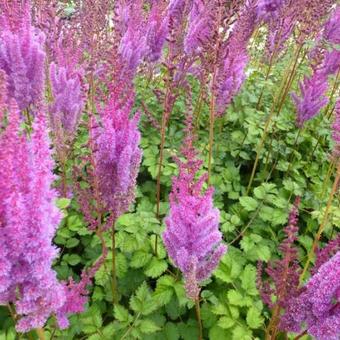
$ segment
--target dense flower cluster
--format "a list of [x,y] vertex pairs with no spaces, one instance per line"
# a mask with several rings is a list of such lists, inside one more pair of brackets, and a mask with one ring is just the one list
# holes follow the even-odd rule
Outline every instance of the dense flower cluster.
[[283,4],[285,0],[260,0],[257,5],[257,14],[258,20],[269,21],[275,19],[276,16],[278,11]]
[[15,104],[12,104],[9,118],[9,125],[0,137],[1,191],[0,223],[1,229],[0,239],[2,263],[0,273],[0,304],[14,303],[18,314],[22,316],[17,324],[17,330],[25,332],[33,328],[42,327],[49,316],[63,306],[65,299],[62,286],[57,280],[56,274],[51,268],[52,262],[57,255],[57,250],[52,244],[52,238],[61,219],[61,214],[55,205],[56,193],[51,187],[54,179],[53,172],[53,167],[46,123],[42,113],[37,115],[33,128],[33,132],[30,141],[27,136],[19,132],[20,120]]
[[[301,93],[299,97],[296,93],[292,93],[292,97],[296,107],[297,113],[296,121],[298,126],[302,127],[305,122],[315,117],[328,102],[328,98],[326,97],[326,93],[328,86],[328,80],[329,76],[338,72],[340,65],[340,51],[334,48],[329,51],[324,48],[322,48],[318,45],[311,53],[312,58],[317,60],[321,59],[315,67],[311,76],[309,77],[305,76],[303,81],[300,84],[300,89]],[[336,24],[334,24],[334,20],[339,16],[337,9],[325,25],[323,36],[323,40],[330,43],[337,39],[333,36],[336,31]]]
[[166,225],[166,229],[162,236],[169,255],[175,266],[179,268],[184,276],[187,295],[193,299],[197,299],[199,294],[199,288],[198,284],[209,277],[218,264],[221,258],[226,251],[226,247],[221,243],[222,235],[218,229],[219,219],[219,213],[218,209],[213,207],[213,188],[210,188],[203,192],[203,186],[207,178],[205,174],[196,180],[196,176],[201,167],[202,162],[196,158],[197,153],[193,146],[193,139],[189,122],[187,129],[187,134],[182,151],[186,161],[176,160],[179,168],[179,173],[178,177],[173,178],[172,189],[170,196],[170,212],[165,221]]
[[44,71],[45,53],[43,49],[44,35],[36,30],[28,24],[20,28],[19,32],[13,32],[9,30],[2,31],[0,35],[0,68],[6,72],[8,84],[8,90],[10,94],[16,101],[20,110],[28,109],[30,105],[36,106],[43,96],[44,82]]
[[300,332],[302,324],[306,324],[308,334],[320,340],[337,340],[340,333],[340,252],[338,251],[335,255],[318,269],[317,273],[313,275],[304,288],[301,294],[297,298],[292,298],[281,321],[281,327],[287,331]]
[[65,67],[59,67],[53,62],[50,67],[50,73],[51,89],[53,101],[50,107],[50,112],[51,124],[54,131],[57,131],[60,127],[68,135],[73,135],[77,127],[83,106],[83,98],[81,88],[81,74],[78,72],[73,72]]

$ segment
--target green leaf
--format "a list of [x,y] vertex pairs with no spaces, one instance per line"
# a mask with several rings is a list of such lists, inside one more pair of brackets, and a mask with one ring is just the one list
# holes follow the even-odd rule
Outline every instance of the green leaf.
[[142,333],[147,334],[153,333],[161,329],[157,326],[154,321],[147,319],[141,321],[139,326]]
[[150,260],[152,256],[153,255],[144,251],[136,251],[132,256],[131,260],[130,265],[132,268],[140,268],[146,265]]
[[250,212],[256,210],[256,209],[258,206],[258,202],[254,199],[251,197],[245,196],[247,197],[241,197],[240,199],[240,203],[246,210]]
[[117,303],[114,307],[114,315],[115,319],[116,319],[122,322],[126,322],[129,321],[131,316],[126,308],[118,304]]
[[65,243],[66,248],[71,248],[76,247],[79,243],[80,242],[79,239],[73,238],[71,238],[67,240],[66,245]]
[[142,284],[137,290],[135,295],[131,297],[130,302],[130,306],[132,310],[143,315],[147,315],[153,312],[158,306],[157,302],[152,297],[149,291],[148,285],[144,282]]
[[65,209],[70,206],[71,200],[67,198],[66,198],[60,198],[56,200],[56,206],[60,209]]
[[229,290],[227,294],[229,302],[233,305],[238,306],[243,306],[244,300],[243,302],[244,296],[243,298],[242,294],[237,291],[233,289],[231,290]]
[[71,254],[67,256],[65,255],[63,259],[72,266],[74,266],[80,263],[81,261],[81,257],[79,255],[75,254]]
[[157,280],[157,285],[154,293],[154,297],[158,302],[161,305],[165,305],[170,302],[171,299],[174,293],[174,289],[173,287],[175,283],[175,281],[172,276],[166,275]]
[[164,260],[159,259],[155,257],[154,256],[146,268],[145,272],[144,270],[145,275],[146,275],[153,278],[159,277],[167,268],[168,266],[167,262]]
[[220,318],[218,322],[218,326],[224,329],[228,329],[234,326],[235,322],[236,321],[231,318],[226,316],[224,316]]
[[178,340],[180,336],[179,332],[177,328],[176,324],[169,322],[167,322],[164,328],[164,331],[166,338],[164,339],[169,340]]
[[257,295],[256,280],[256,269],[253,265],[248,264],[245,268],[240,277],[241,279],[242,284],[242,288],[246,291],[247,294],[252,295]]
[[246,320],[250,328],[255,329],[259,328],[262,324],[264,320],[262,316],[261,318],[261,313],[257,308],[253,307],[252,307],[248,310]]

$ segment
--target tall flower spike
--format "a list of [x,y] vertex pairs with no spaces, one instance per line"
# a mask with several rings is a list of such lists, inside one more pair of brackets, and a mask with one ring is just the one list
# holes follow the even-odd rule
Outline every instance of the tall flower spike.
[[169,214],[165,220],[166,229],[162,236],[169,255],[176,267],[180,269],[184,276],[186,291],[188,297],[192,299],[197,299],[200,291],[199,283],[210,276],[218,264],[221,258],[226,251],[226,247],[221,243],[222,235],[218,229],[219,219],[219,210],[213,207],[213,188],[208,188],[204,193],[203,186],[207,178],[206,173],[197,179],[196,176],[202,165],[202,161],[196,158],[197,152],[193,145],[193,139],[191,123],[191,118],[188,118],[185,141],[181,151],[186,161],[176,159],[179,169],[179,175],[173,179],[172,186],[172,191],[170,195],[170,210]]
[[299,97],[296,93],[292,93],[291,95],[296,106],[297,114],[296,121],[298,126],[302,127],[304,123],[317,115],[324,106],[328,103],[328,99],[325,95],[328,87],[328,77],[338,71],[340,67],[340,51],[335,50],[326,52],[323,63],[319,68],[314,71],[311,77],[305,77],[303,82],[300,82],[300,88],[301,94]]
[[211,39],[214,32],[214,23],[213,8],[216,4],[215,1],[194,0],[191,9],[189,18],[188,31],[185,37],[184,44],[184,48],[185,52],[189,55],[200,52],[203,45]]
[[15,99],[21,111],[29,108],[29,106],[38,104],[42,98],[44,86],[44,68],[45,54],[43,47],[44,35],[36,31],[30,25],[26,25],[18,32],[14,33],[8,30],[4,31],[0,36],[0,68],[6,72],[8,80],[8,94]]
[[217,74],[217,85],[215,89],[216,95],[216,105],[217,115],[220,116],[224,113],[226,108],[240,89],[245,79],[245,69],[248,63],[247,45],[256,25],[256,1],[253,0],[246,3],[242,10],[238,19],[234,26],[229,39],[224,44],[219,63],[219,68]]
[[140,139],[140,133],[138,129],[139,113],[135,114],[134,118],[128,118],[131,111],[131,105],[117,109],[114,103],[110,102],[105,110],[102,114],[102,126],[99,126],[93,130],[93,136],[95,144],[95,154],[96,164],[95,175],[99,181],[99,188],[103,206],[114,214],[115,218],[119,217],[123,213],[127,211],[135,196],[135,186],[142,155],[139,145]]
[[302,324],[306,325],[308,334],[319,340],[335,340],[339,339],[340,331],[340,252],[338,251],[334,256],[320,267],[316,274],[314,274],[303,289],[302,293],[297,297],[292,299],[289,304],[285,314],[281,320],[281,329],[287,331],[300,332]]
[[26,332],[34,328],[42,327],[51,314],[55,313],[63,304],[65,300],[63,289],[51,267],[58,250],[51,244],[57,227],[61,219],[61,214],[55,205],[56,193],[51,187],[53,179],[53,162],[51,157],[47,126],[42,114],[38,114],[33,125],[33,133],[30,141],[26,135],[19,135],[19,115],[12,106],[9,117],[9,124],[1,138],[1,153],[0,157],[1,167],[1,230],[0,240],[2,252],[7,252],[5,267],[0,272],[0,303],[14,303],[18,314],[20,318],[16,327],[18,331]]
[[[276,305],[283,309],[292,296],[297,296],[298,292],[299,278],[299,272],[300,270],[297,261],[297,250],[294,245],[294,243],[297,239],[298,235],[298,207],[300,203],[300,199],[298,196],[290,212],[288,224],[284,230],[286,237],[279,247],[279,249],[282,255],[282,259],[273,262],[266,267],[266,272],[274,284],[274,288],[266,282],[263,283],[259,274],[258,287],[264,302],[272,309]],[[272,302],[272,295],[278,297],[275,303]],[[262,270],[262,266],[258,267]]]
[[78,124],[83,106],[83,101],[81,87],[81,74],[78,72],[73,72],[65,67],[59,67],[53,62],[50,67],[50,76],[53,102],[50,108],[50,113],[51,125],[55,133],[61,127],[65,135],[72,137],[74,134]]
[[163,47],[169,32],[169,19],[165,2],[163,1],[153,1],[151,10],[149,16],[147,26],[146,40],[148,48],[148,51],[146,55],[146,60],[152,62],[157,61],[161,56]]

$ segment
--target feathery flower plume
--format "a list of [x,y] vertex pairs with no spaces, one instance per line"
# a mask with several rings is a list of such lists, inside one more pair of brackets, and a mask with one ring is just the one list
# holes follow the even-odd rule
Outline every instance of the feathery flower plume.
[[139,147],[140,137],[140,133],[138,129],[139,113],[130,118],[131,107],[127,107],[116,111],[114,103],[109,102],[102,117],[102,126],[98,126],[92,130],[95,147],[95,156],[96,164],[95,175],[98,180],[100,194],[102,202],[105,208],[113,213],[116,218],[127,211],[135,196],[135,186],[142,155]]
[[50,66],[50,77],[53,102],[50,108],[51,125],[53,130],[57,131],[61,128],[65,134],[72,137],[77,128],[83,106],[83,100],[81,88],[81,76],[80,72],[74,72],[66,67],[60,67],[53,63]]
[[323,34],[324,39],[330,43],[336,44],[340,44],[340,23],[339,25],[340,19],[340,6],[338,5],[336,9],[335,9],[327,23],[326,22]]
[[202,47],[211,39],[214,32],[214,7],[216,7],[216,3],[215,1],[193,0],[192,7],[190,13],[188,27],[188,31],[185,37],[184,44],[184,48],[185,52],[189,55],[196,54],[200,53]]
[[169,255],[175,266],[181,270],[184,276],[187,296],[194,300],[198,298],[200,289],[198,284],[209,277],[217,266],[221,258],[226,251],[226,247],[221,243],[222,235],[218,229],[219,219],[219,213],[218,209],[213,207],[213,187],[209,187],[204,193],[203,188],[207,178],[206,173],[197,179],[197,174],[201,167],[203,162],[197,159],[197,152],[193,145],[193,141],[191,117],[187,119],[186,135],[181,152],[185,159],[185,161],[175,158],[179,168],[179,175],[173,179],[172,186],[172,191],[170,195],[170,212],[165,221],[166,225],[166,229],[162,236]]
[[308,282],[299,296],[291,299],[284,315],[281,319],[280,328],[286,331],[301,332],[301,325],[306,325],[308,334],[319,340],[338,340],[340,333],[340,252],[338,251],[334,256],[321,266]]
[[146,61],[154,62],[161,58],[162,49],[167,38],[169,31],[169,17],[167,12],[166,3],[163,1],[153,1],[147,24],[146,43],[147,41],[148,51],[146,55]]
[[8,95],[15,99],[21,111],[29,108],[31,105],[36,106],[42,98],[44,86],[44,71],[45,53],[43,49],[44,35],[36,30],[28,24],[22,27],[19,31],[14,33],[9,30],[1,31],[0,40],[0,68],[6,72],[8,84]]
[[258,20],[267,22],[271,20],[274,20],[278,14],[278,11],[283,4],[284,4],[284,0],[260,0],[257,5],[257,16]]
[[8,118],[10,123],[0,138],[1,185],[1,197],[0,222],[2,231],[0,236],[2,253],[7,253],[5,264],[1,266],[0,277],[0,303],[15,303],[16,311],[21,317],[16,326],[18,331],[26,332],[34,328],[42,327],[50,315],[62,307],[65,298],[61,284],[57,282],[56,274],[51,268],[53,261],[57,255],[57,250],[51,243],[61,218],[61,214],[55,205],[56,193],[51,187],[54,177],[52,173],[53,167],[46,123],[42,114],[38,114],[33,125],[33,133],[30,140],[23,134],[19,134],[19,115],[13,103]]
[[216,100],[216,112],[219,117],[224,113],[226,108],[231,102],[233,98],[238,92],[245,79],[245,68],[248,63],[247,45],[256,25],[256,1],[250,1],[245,4],[231,33],[230,37],[225,43],[222,49],[220,60],[220,66],[217,73]]

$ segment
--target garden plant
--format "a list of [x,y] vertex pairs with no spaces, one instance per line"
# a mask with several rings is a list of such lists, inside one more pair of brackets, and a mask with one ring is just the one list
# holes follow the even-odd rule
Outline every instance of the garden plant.
[[340,88],[340,2],[332,0],[1,0],[0,5],[0,340],[44,339],[239,340],[309,339],[340,340]]

